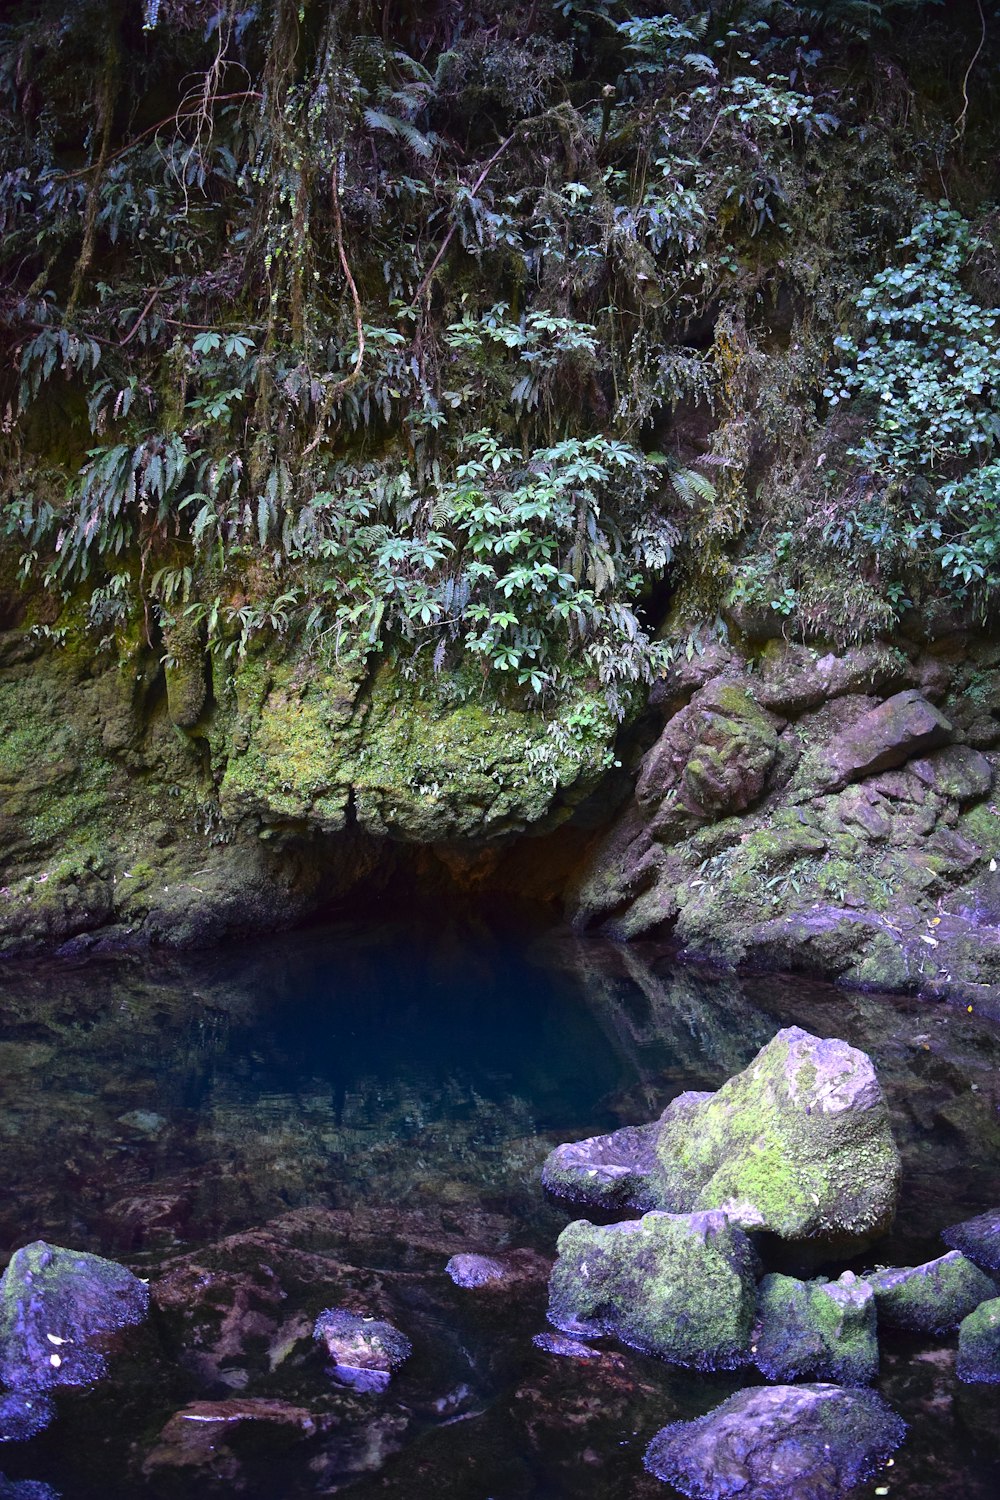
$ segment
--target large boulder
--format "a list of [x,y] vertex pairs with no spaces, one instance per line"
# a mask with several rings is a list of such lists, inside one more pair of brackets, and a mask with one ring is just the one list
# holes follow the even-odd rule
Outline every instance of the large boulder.
[[905,1435],[905,1424],[871,1391],[814,1384],[798,1386],[777,1386],[742,1391],[699,1419],[671,1424],[655,1435],[646,1452],[645,1463],[648,1471],[693,1500],[724,1500],[732,1495],[754,1500],[836,1500],[876,1471],[897,1448]]
[[35,1410],[39,1394],[57,1387],[88,1384],[104,1375],[107,1338],[125,1327],[140,1323],[148,1314],[149,1286],[122,1266],[91,1254],[65,1249],[37,1241],[15,1252],[0,1282],[0,1378],[11,1392],[4,1405],[21,1400]]
[[829,784],[838,785],[899,766],[915,755],[936,749],[948,743],[953,733],[952,725],[917,689],[907,689],[894,695],[867,712],[858,720],[835,736],[823,749],[822,758]]
[[868,1056],[840,1040],[817,1038],[796,1026],[779,1031],[746,1068],[714,1094],[688,1092],[671,1102],[654,1128],[652,1160],[648,1156],[649,1138],[631,1129],[556,1150],[543,1168],[543,1180],[566,1199],[603,1208],[625,1202],[638,1209],[658,1208],[674,1213],[720,1208],[743,1229],[766,1230],[793,1241],[814,1240],[831,1249],[855,1249],[888,1230],[894,1214],[901,1170],[884,1098]]
[[988,1273],[1000,1273],[1000,1208],[996,1208],[942,1231],[942,1238],[947,1245],[961,1252],[979,1268]]
[[745,1360],[754,1314],[756,1257],[748,1238],[721,1212],[680,1215],[652,1212],[639,1219],[600,1227],[583,1220],[569,1224],[558,1239],[558,1258],[550,1280],[549,1321],[562,1332],[577,1336],[614,1335],[631,1346],[675,1363],[702,1369],[730,1368]]
[[983,1302],[996,1297],[997,1287],[988,1276],[956,1249],[937,1259],[915,1267],[901,1268],[882,1268],[867,1274],[864,1278],[874,1293],[879,1324],[914,1331],[940,1333],[953,1329]]
[[959,1340],[956,1373],[961,1380],[972,1383],[1000,1384],[1000,1296],[984,1302],[961,1322],[959,1329]]
[[875,1302],[871,1288],[848,1271],[835,1282],[804,1282],[785,1275],[766,1275],[758,1289],[757,1318],[753,1340],[754,1360],[767,1379],[780,1381],[811,1380],[830,1381],[846,1385],[866,1385],[879,1371]]

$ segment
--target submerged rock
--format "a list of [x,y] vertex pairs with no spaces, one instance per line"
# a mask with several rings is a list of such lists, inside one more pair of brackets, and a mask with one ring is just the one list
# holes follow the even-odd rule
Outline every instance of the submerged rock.
[[394,1373],[412,1355],[412,1345],[409,1339],[390,1323],[357,1315],[345,1309],[329,1309],[319,1314],[314,1329],[314,1339],[324,1344],[334,1363],[334,1377],[341,1383],[367,1393],[385,1389]]
[[874,1292],[879,1322],[891,1327],[915,1331],[940,1333],[954,1328],[981,1303],[996,1296],[997,1288],[989,1277],[956,1249],[939,1258],[916,1267],[880,1269],[867,1274],[864,1279]]
[[602,1358],[600,1351],[580,1341],[562,1334],[542,1332],[534,1336],[532,1342],[534,1346],[543,1352],[560,1357],[582,1360],[593,1360]]
[[777,1386],[740,1392],[700,1419],[665,1426],[651,1441],[644,1460],[648,1471],[693,1500],[723,1500],[732,1495],[754,1500],[835,1500],[876,1471],[902,1442],[906,1426],[873,1392],[821,1384],[797,1386]]
[[9,1425],[40,1423],[34,1430],[41,1430],[38,1394],[55,1387],[85,1385],[103,1376],[106,1368],[104,1344],[108,1336],[128,1326],[140,1323],[148,1313],[149,1294],[147,1285],[122,1266],[102,1258],[37,1241],[15,1252],[0,1282],[0,1377],[11,1393],[3,1401],[3,1421]]
[[721,1213],[670,1214],[654,1211],[637,1220],[599,1227],[581,1219],[567,1226],[558,1239],[558,1258],[550,1280],[549,1321],[568,1335],[614,1334],[627,1344],[677,1364],[704,1369],[730,1368],[744,1361],[753,1319],[756,1257],[748,1238]]
[[982,1303],[960,1323],[956,1372],[961,1380],[971,1383],[1000,1384],[1000,1296]]
[[507,1287],[527,1282],[536,1282],[547,1278],[552,1263],[530,1249],[519,1249],[493,1256],[475,1253],[460,1253],[451,1257],[445,1267],[445,1272],[457,1287],[472,1289],[486,1286]]
[[952,1248],[960,1251],[979,1268],[988,1273],[1000,1272],[1000,1208],[996,1208],[942,1231],[942,1240]]
[[318,1424],[309,1411],[282,1401],[259,1398],[234,1398],[215,1402],[197,1401],[177,1412],[169,1419],[143,1464],[143,1472],[148,1475],[164,1470],[205,1469],[220,1479],[235,1480],[240,1467],[229,1445],[233,1437],[255,1427],[258,1431],[258,1446],[283,1446],[316,1433]]
[[672,1102],[654,1126],[629,1129],[556,1149],[543,1167],[543,1182],[574,1202],[603,1207],[623,1202],[641,1211],[653,1207],[675,1213],[719,1208],[744,1229],[764,1229],[790,1240],[820,1240],[838,1249],[853,1248],[888,1230],[894,1215],[900,1176],[899,1158],[891,1133],[886,1103],[868,1056],[840,1040],[817,1038],[797,1026],[779,1031],[746,1068],[713,1094],[686,1092]]
[[831,1381],[847,1385],[864,1385],[876,1377],[878,1366],[875,1301],[870,1286],[846,1271],[837,1282],[804,1282],[785,1275],[767,1275],[758,1287],[757,1318],[753,1341],[755,1362],[768,1379],[786,1381],[801,1379]]

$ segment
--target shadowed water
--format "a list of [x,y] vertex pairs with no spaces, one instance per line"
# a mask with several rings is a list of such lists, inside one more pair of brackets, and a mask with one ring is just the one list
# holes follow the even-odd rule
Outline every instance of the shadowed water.
[[[543,1200],[537,1171],[553,1143],[651,1118],[681,1089],[717,1087],[786,1023],[845,1038],[872,1054],[886,1088],[904,1161],[904,1196],[895,1232],[869,1262],[908,1263],[941,1254],[940,1228],[1000,1201],[1000,1026],[959,1009],[838,990],[796,979],[735,978],[675,965],[651,948],[624,949],[562,937],[521,916],[490,921],[435,911],[403,920],[347,924],[185,959],[149,955],[5,969],[0,977],[0,1232],[6,1252],[36,1237],[118,1258],[151,1280],[155,1317],[112,1358],[112,1379],[92,1391],[59,1397],[57,1422],[33,1442],[0,1446],[0,1468],[8,1477],[46,1481],[68,1500],[242,1495],[279,1500],[318,1494],[473,1500],[635,1500],[671,1492],[641,1472],[642,1449],[664,1422],[701,1413],[752,1380],[745,1374],[692,1377],[603,1341],[599,1359],[562,1359],[531,1343],[545,1327],[545,1273],[566,1214]],[[987,1500],[1000,1491],[995,1389],[962,1387],[954,1379],[955,1339],[883,1338],[881,1391],[912,1426],[906,1444],[877,1482],[899,1500]],[[394,1322],[414,1342],[414,1356],[381,1395],[346,1390],[334,1381],[309,1333],[318,1311],[340,1305]],[[518,1283],[502,1291],[457,1289],[443,1273],[451,1254],[527,1250]]]

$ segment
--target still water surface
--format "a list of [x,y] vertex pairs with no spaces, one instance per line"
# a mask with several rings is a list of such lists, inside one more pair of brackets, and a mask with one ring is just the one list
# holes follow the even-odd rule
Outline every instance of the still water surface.
[[[0,1250],[38,1238],[114,1256],[153,1282],[155,1311],[148,1328],[129,1340],[104,1387],[60,1398],[58,1422],[33,1443],[0,1447],[0,1468],[9,1478],[45,1481],[67,1500],[196,1500],[222,1494],[283,1500],[318,1494],[446,1500],[643,1500],[672,1493],[642,1473],[641,1451],[663,1422],[703,1412],[752,1379],[678,1372],[605,1342],[601,1358],[580,1363],[539,1352],[530,1340],[545,1327],[545,1262],[568,1215],[543,1200],[537,1170],[553,1143],[653,1117],[681,1089],[717,1087],[786,1023],[845,1038],[872,1054],[889,1097],[905,1167],[904,1197],[894,1237],[871,1254],[870,1263],[913,1263],[941,1253],[940,1228],[1000,1201],[1000,1026],[964,1011],[782,978],[742,979],[676,965],[652,948],[621,949],[557,935],[525,915],[483,918],[432,911],[394,922],[364,920],[187,958],[150,955],[6,968],[0,977]],[[896,1500],[993,1500],[1000,1491],[1000,1434],[995,1387],[965,1388],[954,1380],[954,1339],[883,1338],[882,1392],[912,1426],[893,1467],[856,1493],[887,1487]],[[412,1337],[416,1354],[384,1396],[362,1398],[334,1387],[308,1334],[317,1311],[334,1304],[389,1317]],[[522,1283],[502,1293],[459,1291],[442,1273],[451,1253],[521,1247],[535,1252]],[[207,1442],[204,1425],[169,1419],[198,1401],[235,1402],[222,1440]],[[262,1398],[277,1403],[267,1420],[236,1420]]]

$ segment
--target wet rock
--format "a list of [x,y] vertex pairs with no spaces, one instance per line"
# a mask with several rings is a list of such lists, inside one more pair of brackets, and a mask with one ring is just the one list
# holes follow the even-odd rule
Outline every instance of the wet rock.
[[392,1376],[412,1354],[412,1344],[408,1338],[388,1322],[367,1318],[344,1309],[329,1309],[318,1315],[314,1330],[314,1338],[323,1344],[334,1362],[334,1377],[338,1382],[364,1392],[376,1392],[386,1388]]
[[768,1379],[781,1381],[810,1380],[829,1381],[851,1386],[868,1384],[878,1373],[875,1300],[871,1288],[848,1271],[837,1282],[804,1282],[785,1275],[767,1275],[758,1287],[757,1320],[753,1338],[756,1364]]
[[552,1264],[533,1251],[521,1249],[494,1256],[472,1253],[462,1253],[451,1257],[444,1269],[455,1285],[464,1288],[476,1288],[484,1286],[505,1287],[543,1279],[548,1275]]
[[656,1189],[662,1203],[678,1209],[720,1208],[744,1228],[765,1229],[789,1240],[820,1239],[840,1244],[881,1234],[892,1223],[899,1186],[900,1162],[890,1129],[887,1105],[868,1056],[840,1040],[817,1038],[797,1026],[781,1030],[747,1067],[713,1095],[683,1094],[662,1115],[656,1147]]
[[38,1392],[21,1393],[14,1391],[0,1393],[0,1442],[29,1440],[47,1427],[55,1415],[54,1406],[46,1395]]
[[655,1148],[658,1126],[655,1122],[649,1125],[626,1127],[618,1131],[558,1146],[547,1158],[542,1169],[542,1183],[545,1189],[559,1199],[615,1213],[630,1208],[644,1210],[657,1207],[650,1180],[655,1169]]
[[543,1352],[560,1357],[584,1360],[601,1359],[601,1352],[580,1341],[561,1334],[543,1332],[534,1336],[532,1342],[534,1346]]
[[46,1483],[32,1480],[13,1481],[0,1474],[0,1500],[61,1500],[61,1495]]
[[894,695],[866,713],[856,722],[836,735],[823,749],[822,756],[829,784],[840,784],[901,766],[915,755],[935,749],[949,742],[953,731],[950,722],[914,688]]
[[961,1252],[979,1268],[988,1273],[1000,1272],[1000,1207],[962,1222],[943,1231],[942,1238],[947,1245]]
[[993,1281],[959,1251],[954,1250],[937,1259],[919,1266],[906,1268],[885,1268],[871,1272],[864,1277],[874,1293],[879,1324],[915,1331],[940,1333],[954,1328],[983,1302],[996,1296],[997,1289]]
[[[820,1240],[836,1248],[855,1246],[885,1231],[893,1219],[899,1182],[899,1159],[890,1129],[887,1106],[868,1056],[837,1039],[822,1040],[795,1026],[780,1031],[745,1069],[714,1094],[687,1092],[671,1102],[655,1126],[622,1131],[558,1149],[547,1161],[542,1180],[558,1184],[560,1196],[599,1206],[609,1203],[680,1213],[719,1208],[744,1229],[764,1229],[791,1240]],[[653,1141],[653,1159],[649,1165],[648,1142]]]
[[821,1384],[782,1386],[742,1391],[699,1420],[671,1424],[658,1432],[648,1447],[644,1463],[649,1472],[694,1500],[723,1500],[732,1495],[754,1500],[836,1500],[876,1471],[902,1442],[906,1426],[873,1392]]
[[308,1410],[277,1400],[258,1398],[237,1398],[216,1402],[194,1402],[174,1414],[162,1430],[156,1444],[146,1457],[142,1470],[147,1476],[158,1472],[190,1468],[207,1471],[219,1479],[235,1480],[241,1466],[230,1445],[235,1437],[247,1435],[252,1428],[260,1430],[269,1446],[286,1445],[315,1434],[318,1424]]
[[640,1219],[601,1227],[582,1220],[570,1224],[558,1238],[558,1258],[550,1280],[548,1317],[553,1326],[570,1336],[612,1334],[633,1347],[681,1365],[704,1369],[731,1368],[745,1359],[754,1310],[756,1257],[748,1238],[721,1213],[672,1214],[652,1212]]
[[138,1324],[147,1316],[149,1297],[148,1286],[123,1267],[97,1256],[53,1246],[39,1240],[15,1252],[0,1282],[0,1380],[19,1394],[38,1392],[57,1387],[83,1385],[102,1377],[106,1368],[104,1345],[109,1336],[128,1326]]
[[962,1321],[959,1327],[959,1339],[956,1372],[961,1380],[970,1383],[1000,1384],[1000,1296],[982,1303]]

